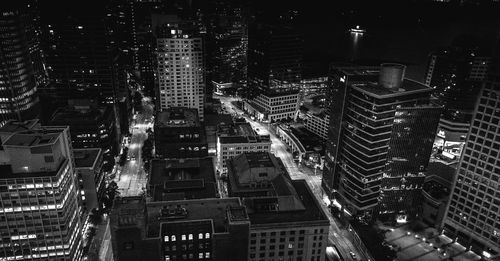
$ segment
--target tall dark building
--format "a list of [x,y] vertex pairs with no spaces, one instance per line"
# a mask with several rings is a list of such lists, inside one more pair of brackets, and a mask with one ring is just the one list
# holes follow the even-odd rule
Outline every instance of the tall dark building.
[[492,65],[491,72],[485,81],[480,92],[475,108],[465,147],[461,157],[450,200],[444,224],[444,233],[465,246],[470,246],[472,250],[488,260],[494,260],[500,256],[500,176],[500,127],[500,61]]
[[215,0],[209,6],[210,10],[207,10],[206,20],[207,34],[206,49],[208,53],[207,66],[207,76],[212,81],[216,83],[242,83],[246,82],[246,59],[248,44],[248,40],[247,23],[242,5],[236,1],[220,0]]
[[303,40],[301,35],[291,26],[284,21],[274,24],[257,21],[249,25],[248,40],[248,76],[247,84],[249,90],[248,97],[254,97],[260,94],[266,94],[272,92],[286,92],[292,90],[298,90],[298,85],[301,79],[302,70]]
[[336,85],[336,97],[331,103],[342,108],[332,107],[331,135],[327,153],[327,162],[323,174],[323,186],[333,193],[333,197],[348,211],[357,214],[373,214],[383,218],[403,219],[416,217],[418,205],[405,202],[417,203],[423,183],[441,108],[430,106],[431,88],[423,84],[404,78],[405,66],[396,64],[383,64],[378,75],[378,81],[373,79],[376,71],[363,72],[363,68],[344,68],[339,70],[341,74],[340,83],[352,78],[346,85],[340,84]]
[[[103,4],[93,6],[91,11],[89,7],[85,7],[81,4],[64,4],[57,6],[48,2],[41,5],[41,19],[43,23],[42,31],[44,47],[46,53],[47,67],[50,79],[55,82],[55,88],[50,89],[56,93],[47,93],[48,96],[59,97],[64,100],[71,98],[83,97],[96,99],[103,104],[112,104],[116,102],[117,93],[113,67],[116,53],[111,42],[111,35],[106,24],[106,12]],[[60,10],[65,7],[67,12],[54,12],[55,9]]]
[[[439,125],[438,137],[443,139],[442,149],[450,152],[459,158],[471,122],[476,100],[489,65],[491,57],[480,55],[475,49],[456,46],[451,46],[442,49],[431,54],[428,65],[426,79],[426,84],[430,86],[434,89],[435,102],[445,107]],[[460,150],[449,151],[448,146],[455,148],[459,146]]]
[[36,118],[38,115],[38,102],[36,81],[30,54],[30,42],[26,20],[27,10],[23,7],[2,10],[0,14],[0,118],[0,127],[9,119],[23,120]]

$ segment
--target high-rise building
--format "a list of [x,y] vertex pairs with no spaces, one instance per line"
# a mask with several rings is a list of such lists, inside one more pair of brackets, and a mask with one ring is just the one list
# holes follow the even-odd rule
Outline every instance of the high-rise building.
[[326,152],[324,173],[322,179],[322,185],[326,191],[335,191],[340,185],[340,176],[332,173],[339,173],[337,169],[339,165],[334,163],[340,153],[338,144],[342,128],[344,104],[347,93],[348,86],[355,83],[370,82],[377,81],[380,67],[344,67],[336,66],[332,64],[329,69],[328,86],[325,99],[325,106],[326,112],[331,116],[329,117],[328,136],[326,146]]
[[[17,124],[9,122],[0,131],[2,135],[2,145],[0,149],[0,192],[0,200],[2,204],[0,214],[0,232],[2,236],[0,251],[0,257],[5,260],[35,260],[80,260],[82,255],[82,234],[77,179],[68,127],[37,127],[29,122],[22,128]],[[15,130],[10,136],[5,134],[10,130]]]
[[276,25],[272,25],[261,22],[255,22],[250,25],[248,36],[248,79],[247,84],[250,93],[245,96],[252,98],[260,94],[266,94],[276,92],[288,92],[292,90],[298,91],[302,73],[303,40],[301,35],[292,27],[283,22]]
[[246,57],[248,44],[247,29],[247,25],[242,6],[236,1],[216,0],[206,7],[211,9],[206,11],[205,20],[207,31],[206,49],[208,53],[207,66],[207,74],[208,80],[219,86],[232,87],[234,83],[244,83],[246,80]]
[[[359,214],[375,214],[381,218],[387,217],[402,220],[415,217],[418,212],[420,193],[423,184],[441,109],[430,105],[431,88],[421,83],[404,78],[405,66],[397,64],[382,64],[377,81],[373,81],[374,73],[358,73],[356,68],[343,69],[368,78],[360,81],[352,81],[345,85],[341,84],[333,86],[337,89],[332,103],[331,132],[330,143],[327,150],[327,160],[323,174],[323,185],[333,193],[333,197],[349,212]],[[348,73],[340,77],[340,82],[346,82]]]
[[[45,2],[40,4],[41,13],[43,46],[46,56],[48,75],[55,84],[55,88],[44,88],[39,91],[50,98],[58,97],[63,101],[72,98],[84,98],[95,99],[104,104],[115,104],[117,95],[117,82],[114,67],[116,56],[115,45],[106,23],[106,10],[103,3],[92,2],[96,5],[88,5],[76,3],[54,2]],[[59,12],[54,10],[65,10],[65,12]]]
[[30,54],[30,40],[27,32],[29,31],[25,24],[26,16],[25,10],[21,8],[2,10],[0,14],[0,116],[0,126],[10,119],[23,120],[32,119],[38,117],[38,101],[36,81]]
[[459,158],[461,154],[467,133],[471,122],[476,100],[487,71],[491,57],[480,55],[473,49],[455,46],[451,46],[437,51],[430,55],[427,71],[426,80],[426,84],[434,89],[435,102],[444,107],[443,113],[439,125],[439,129],[437,135],[437,145],[444,151],[451,154],[455,158]]
[[486,258],[500,257],[500,217],[499,213],[500,201],[500,130],[499,126],[500,120],[500,70],[491,74],[485,81],[480,92],[476,105],[470,128],[455,179],[444,225],[444,233],[465,246],[470,246],[472,250]]
[[157,64],[158,68],[157,72],[158,76],[157,106],[158,110],[165,110],[172,107],[186,107],[198,110],[198,115],[201,122],[204,118],[205,84],[203,54],[203,41],[199,34],[199,30],[194,24],[187,21],[182,21],[175,17],[165,16],[154,16],[153,20],[156,31],[157,39]]

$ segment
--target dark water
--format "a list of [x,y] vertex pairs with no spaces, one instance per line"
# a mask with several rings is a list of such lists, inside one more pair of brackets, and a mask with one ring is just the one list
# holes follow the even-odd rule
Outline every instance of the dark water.
[[359,40],[355,60],[376,63],[383,61],[390,61],[403,63],[408,65],[407,76],[417,80],[423,79],[429,53],[441,46],[449,46],[456,37],[466,34],[476,38],[483,51],[487,54],[491,53],[492,47],[500,34],[500,6],[453,5],[449,4],[401,1],[397,3],[382,1],[374,1],[378,4],[367,4],[362,1],[357,1],[346,3],[331,0],[338,6],[327,7],[321,4],[313,5],[298,5],[302,10],[300,25],[305,41],[305,61],[327,64],[329,62],[350,61],[353,53],[353,40],[348,30],[358,24],[367,31]]

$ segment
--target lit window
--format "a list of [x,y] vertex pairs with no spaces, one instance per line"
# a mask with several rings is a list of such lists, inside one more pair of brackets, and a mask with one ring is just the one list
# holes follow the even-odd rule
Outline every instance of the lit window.
[[182,237],[182,241],[185,241],[186,239],[186,235],[183,234],[181,237]]
[[170,261],[171,260],[169,255],[166,255],[165,257],[165,261]]
[[202,239],[203,239],[203,233],[199,233],[199,237],[197,238]]
[[210,252],[206,252],[205,254],[205,258],[210,258]]
[[171,237],[171,241],[176,241],[176,239],[175,235],[172,235]]
[[189,234],[188,238],[189,240],[193,240],[193,234]]
[[169,236],[165,236],[164,239],[165,242],[169,242]]
[[199,259],[203,259],[204,256],[203,253],[199,253]]
[[206,233],[205,236],[206,239],[210,238],[210,234],[208,233]]

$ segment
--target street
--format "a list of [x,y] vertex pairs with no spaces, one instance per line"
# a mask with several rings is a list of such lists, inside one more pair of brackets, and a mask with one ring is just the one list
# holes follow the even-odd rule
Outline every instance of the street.
[[282,160],[292,179],[304,179],[309,185],[321,206],[322,206],[330,221],[329,243],[336,245],[344,259],[345,260],[353,260],[349,252],[354,252],[358,257],[362,257],[362,260],[368,260],[370,259],[362,248],[355,243],[353,233],[345,229],[341,229],[338,225],[336,220],[332,216],[328,207],[323,201],[323,190],[321,187],[321,172],[318,171],[316,176],[312,170],[306,167],[298,167],[294,160],[291,152],[287,151],[287,145],[271,131],[269,129],[269,124],[257,122],[253,120],[232,104],[232,102],[238,100],[236,98],[221,96],[216,96],[216,98],[220,99],[226,109],[227,113],[235,115],[240,115],[246,119],[259,134],[264,135],[270,135],[272,143],[271,148],[271,152]]
[[131,138],[127,157],[127,161],[124,166],[123,166],[118,169],[118,173],[115,178],[121,196],[136,196],[141,194],[146,187],[147,179],[143,166],[141,154],[142,145],[147,138],[146,130],[152,127],[151,121],[153,113],[153,108],[149,99],[150,98],[143,98],[143,110],[137,114],[131,124]]

